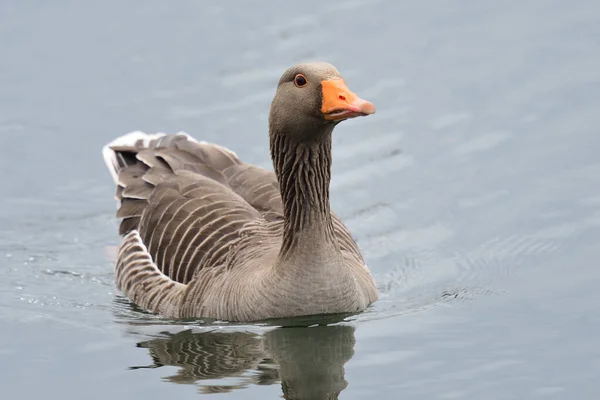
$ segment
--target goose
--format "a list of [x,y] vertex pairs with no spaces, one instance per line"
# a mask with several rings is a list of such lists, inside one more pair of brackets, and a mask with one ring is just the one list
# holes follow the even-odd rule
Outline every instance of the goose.
[[351,92],[338,70],[328,62],[300,63],[287,69],[280,78],[271,104],[268,123],[270,151],[274,172],[242,161],[234,152],[219,145],[197,140],[184,132],[151,134],[135,131],[115,139],[102,148],[103,158],[116,186],[117,215],[121,240],[115,261],[115,280],[117,288],[137,306],[168,318],[194,318],[244,322],[317,315],[356,313],[363,311],[379,298],[376,284],[349,230],[330,208],[329,188],[331,176],[333,130],[342,121],[375,113],[374,105]]

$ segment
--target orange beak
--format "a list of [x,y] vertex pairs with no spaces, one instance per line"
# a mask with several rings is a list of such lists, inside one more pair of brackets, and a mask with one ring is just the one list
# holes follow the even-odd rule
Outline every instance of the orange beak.
[[321,82],[322,88],[322,105],[321,110],[326,120],[337,121],[373,114],[375,113],[375,107],[371,102],[361,99],[354,93],[348,89],[343,79],[334,79],[330,80],[325,80]]

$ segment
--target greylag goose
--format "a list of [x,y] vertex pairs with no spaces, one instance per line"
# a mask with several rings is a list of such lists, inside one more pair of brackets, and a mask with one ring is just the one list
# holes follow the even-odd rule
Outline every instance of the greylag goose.
[[347,228],[330,209],[329,191],[331,163],[332,130],[343,120],[375,113],[375,107],[349,90],[337,69],[328,63],[307,63],[293,66],[285,71],[279,81],[269,114],[270,152],[275,172],[242,162],[235,153],[218,145],[196,140],[184,133],[166,135],[132,132],[113,141],[103,147],[103,158],[117,186],[116,197],[118,204],[117,218],[121,218],[119,232],[122,237],[115,265],[117,287],[138,306],[169,318],[201,318],[245,322],[301,316],[360,312],[378,299],[375,282]]

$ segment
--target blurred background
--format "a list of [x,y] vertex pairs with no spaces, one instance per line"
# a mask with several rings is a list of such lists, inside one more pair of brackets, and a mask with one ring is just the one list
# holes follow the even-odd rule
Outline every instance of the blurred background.
[[[362,399],[368,396],[380,399],[593,399],[600,395],[597,379],[600,372],[600,267],[600,131],[600,4],[592,0],[464,1],[230,1],[226,2],[170,1],[102,2],[3,0],[0,6],[0,394],[6,398],[95,398]],[[332,206],[353,232],[382,293],[380,301],[366,312],[330,326],[284,329],[271,326],[206,326],[169,321],[139,311],[115,290],[111,253],[118,242],[113,183],[101,157],[101,146],[128,131],[167,132],[185,131],[197,138],[228,146],[244,160],[269,168],[267,113],[280,74],[293,63],[312,60],[331,61],[342,73],[351,89],[378,107],[375,116],[346,122],[335,129]]]

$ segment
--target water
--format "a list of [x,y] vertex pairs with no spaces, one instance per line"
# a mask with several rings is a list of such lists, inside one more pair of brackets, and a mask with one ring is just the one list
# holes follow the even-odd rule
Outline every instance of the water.
[[[596,380],[600,370],[599,317],[600,161],[600,6],[594,1],[416,2],[230,2],[223,4],[200,2],[33,2],[4,1],[0,6],[0,262],[4,277],[0,281],[0,393],[6,398],[198,398],[291,398],[394,399],[593,399],[600,394]],[[231,148],[246,160],[269,168],[266,114],[279,75],[291,63],[315,59],[330,61],[342,71],[351,89],[377,106],[377,115],[344,123],[335,131],[332,205],[353,231],[382,292],[381,300],[365,313],[322,327],[208,326],[164,320],[137,310],[114,289],[110,251],[118,243],[113,184],[100,156],[101,145],[130,130],[186,132]]]

